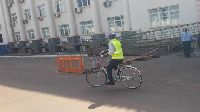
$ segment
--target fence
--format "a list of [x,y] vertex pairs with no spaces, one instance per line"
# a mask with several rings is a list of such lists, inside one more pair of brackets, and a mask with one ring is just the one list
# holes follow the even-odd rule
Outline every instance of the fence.
[[74,56],[58,55],[57,58],[57,64],[59,68],[60,73],[61,72],[74,73],[82,73],[83,71],[83,60],[82,56],[75,56],[74,54]]

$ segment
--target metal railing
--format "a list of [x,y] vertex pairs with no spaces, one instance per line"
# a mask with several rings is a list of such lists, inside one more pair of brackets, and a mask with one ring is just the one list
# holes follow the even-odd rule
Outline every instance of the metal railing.
[[[182,49],[181,42],[181,34],[186,27],[191,34],[191,35],[195,36],[199,34],[200,32],[200,22],[198,22],[194,23],[181,25],[172,26],[163,28],[156,29],[151,31],[140,32],[140,33],[133,32],[129,35],[118,37],[116,38],[121,41],[123,49],[132,51],[136,50],[137,51],[150,51],[156,48],[160,48],[158,50],[162,51],[166,53],[169,53],[174,51],[178,51]],[[109,38],[102,38],[100,39],[95,39],[79,40],[77,44],[74,45],[81,46],[86,46],[89,48],[98,48],[96,49],[108,47]]]
[[154,48],[159,46],[161,48],[167,52],[171,52],[173,51],[180,50],[181,48],[181,34],[186,27],[191,34],[191,35],[195,36],[199,34],[200,32],[200,22],[196,22],[196,23],[187,24],[174,26],[170,27],[162,28],[150,31],[143,32],[139,33],[131,33],[135,35],[129,35],[122,37],[122,44],[124,48],[129,49],[131,48],[133,50],[144,50],[148,51],[153,49]]

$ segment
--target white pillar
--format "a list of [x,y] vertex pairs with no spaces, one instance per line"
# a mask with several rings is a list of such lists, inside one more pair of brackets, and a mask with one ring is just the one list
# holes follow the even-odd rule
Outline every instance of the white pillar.
[[128,0],[122,0],[123,9],[124,21],[124,30],[127,31],[131,31],[132,30],[131,26],[130,13]]
[[68,13],[67,11],[68,15],[69,23],[70,32],[70,36],[76,36],[77,35],[75,22],[74,13],[74,9],[72,4],[72,0],[67,0],[67,9]]
[[5,17],[5,26],[8,38],[9,42],[14,42],[14,40],[15,42],[14,37],[11,25],[9,24],[11,24],[10,13],[8,9],[8,0],[2,0],[3,6]]
[[54,18],[54,14],[52,9],[53,9],[52,5],[52,1],[50,0],[46,0],[45,5],[46,5],[47,17],[49,26],[50,38],[57,38],[56,32],[56,28]]
[[94,34],[101,34],[101,28],[100,24],[99,13],[98,9],[97,0],[93,0],[89,1],[91,2],[91,7],[93,18],[94,30]]
[[29,6],[30,5],[31,20],[33,27],[35,38],[34,40],[40,40],[41,38],[39,30],[39,27],[37,19],[36,11],[35,4],[35,0],[30,0],[29,4],[30,2]]
[[26,41],[27,40],[26,36],[25,29],[23,22],[23,19],[21,7],[19,1],[20,0],[14,0],[17,17],[17,20],[19,27],[21,39],[20,41]]

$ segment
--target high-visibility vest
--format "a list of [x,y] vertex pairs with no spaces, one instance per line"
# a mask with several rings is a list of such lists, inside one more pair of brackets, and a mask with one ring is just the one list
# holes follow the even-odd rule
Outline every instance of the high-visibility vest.
[[112,59],[120,59],[118,60],[123,59],[124,59],[123,52],[121,47],[121,43],[117,40],[116,39],[112,39],[109,43],[112,43],[114,45],[115,49],[114,53],[112,55]]

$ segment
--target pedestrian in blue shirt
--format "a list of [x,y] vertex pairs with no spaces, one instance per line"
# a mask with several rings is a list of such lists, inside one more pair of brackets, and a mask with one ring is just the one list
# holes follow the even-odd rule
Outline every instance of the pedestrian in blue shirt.
[[191,40],[198,40],[196,38],[192,37],[192,36],[188,31],[186,27],[184,30],[184,31],[181,36],[181,42],[183,46],[184,52],[185,59],[186,58],[190,57],[191,49]]
[[199,47],[200,49],[200,35],[199,33],[197,41]]

